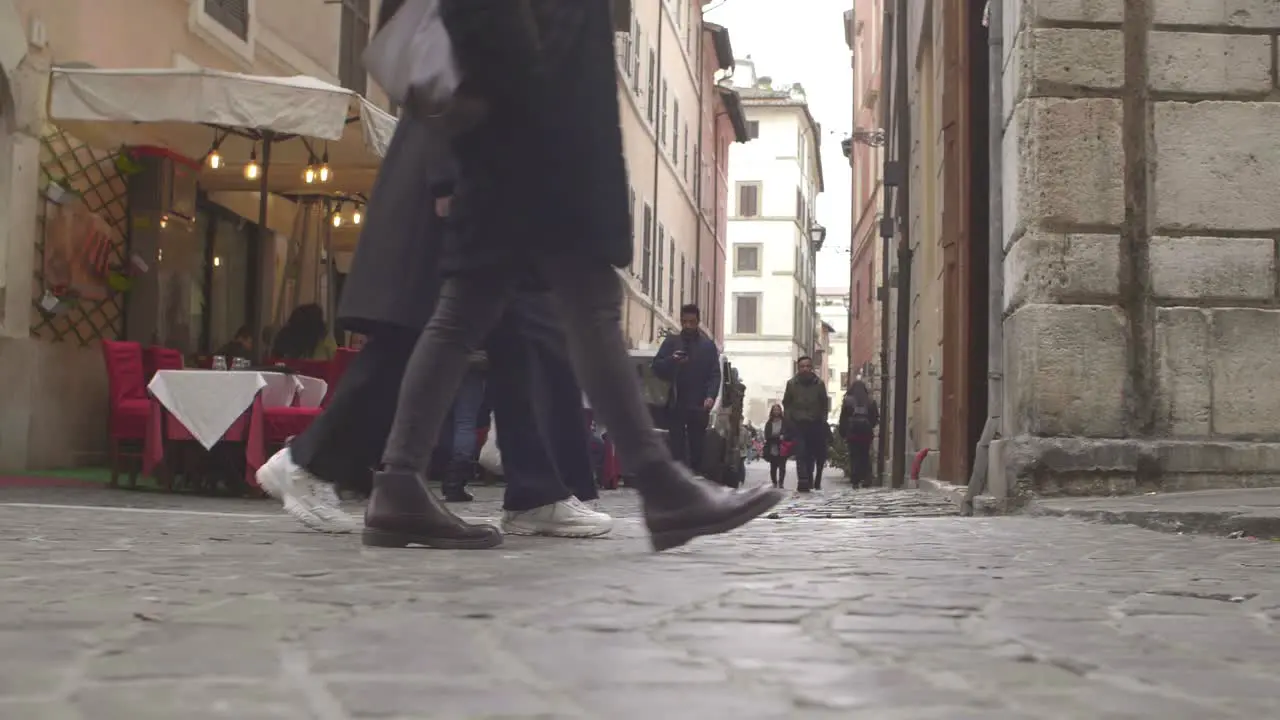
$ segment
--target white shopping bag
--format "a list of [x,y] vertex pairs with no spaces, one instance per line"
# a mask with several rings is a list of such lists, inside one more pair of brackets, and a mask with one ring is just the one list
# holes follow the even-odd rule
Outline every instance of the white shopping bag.
[[374,36],[363,55],[364,65],[368,73],[395,103],[409,110],[420,120],[442,116],[450,107],[461,78],[454,55],[452,43],[440,14],[439,0],[406,0],[386,25]]
[[478,462],[485,471],[493,475],[503,476],[502,460],[497,445],[497,433],[496,422],[491,422],[486,441],[479,454]]

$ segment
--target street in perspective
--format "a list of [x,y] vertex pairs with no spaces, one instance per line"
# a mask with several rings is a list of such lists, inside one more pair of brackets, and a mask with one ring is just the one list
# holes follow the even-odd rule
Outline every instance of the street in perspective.
[[1280,1],[1248,0],[0,0],[0,720],[1266,720],[1280,715]]

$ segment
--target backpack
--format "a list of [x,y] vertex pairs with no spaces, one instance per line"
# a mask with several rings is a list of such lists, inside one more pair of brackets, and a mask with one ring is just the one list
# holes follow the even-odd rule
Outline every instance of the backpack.
[[873,433],[873,426],[871,420],[871,409],[869,405],[857,403],[855,399],[851,397],[844,400],[847,411],[847,420],[844,434],[847,436],[852,435],[867,435]]

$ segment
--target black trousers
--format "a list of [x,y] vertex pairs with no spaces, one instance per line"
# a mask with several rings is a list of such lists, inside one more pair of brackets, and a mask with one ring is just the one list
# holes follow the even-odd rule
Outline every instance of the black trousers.
[[786,478],[787,457],[772,457],[768,460],[770,467],[770,477],[774,484],[780,487],[784,486]]
[[697,474],[703,465],[706,434],[710,414],[702,409],[668,408],[668,427],[673,454],[678,461],[682,462]]
[[872,485],[872,469],[870,455],[871,439],[859,439],[847,441],[852,475],[851,479],[854,486],[868,487]]
[[823,421],[794,421],[798,436],[794,451],[796,459],[798,481],[801,488],[812,488],[820,479],[815,475],[826,461],[828,429]]
[[419,333],[409,329],[387,324],[370,328],[365,346],[353,359],[337,386],[328,406],[307,430],[293,439],[290,448],[293,461],[319,478],[347,490],[368,493],[372,470],[379,462],[393,418],[401,379]]

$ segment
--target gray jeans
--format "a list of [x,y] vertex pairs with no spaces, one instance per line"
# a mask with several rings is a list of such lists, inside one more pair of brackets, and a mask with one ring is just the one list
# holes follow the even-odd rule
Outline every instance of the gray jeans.
[[[655,434],[650,414],[641,397],[637,376],[627,350],[621,326],[622,285],[613,267],[581,258],[558,257],[546,261],[538,270],[550,287],[567,337],[569,354],[577,377],[599,418],[608,429],[622,462],[637,469],[657,463],[672,463],[669,450]],[[395,420],[383,456],[383,464],[390,469],[425,472],[438,434],[467,368],[468,355],[480,346],[501,318],[516,290],[517,276],[508,269],[495,268],[457,275],[446,280],[434,316],[417,342],[402,381]]]

